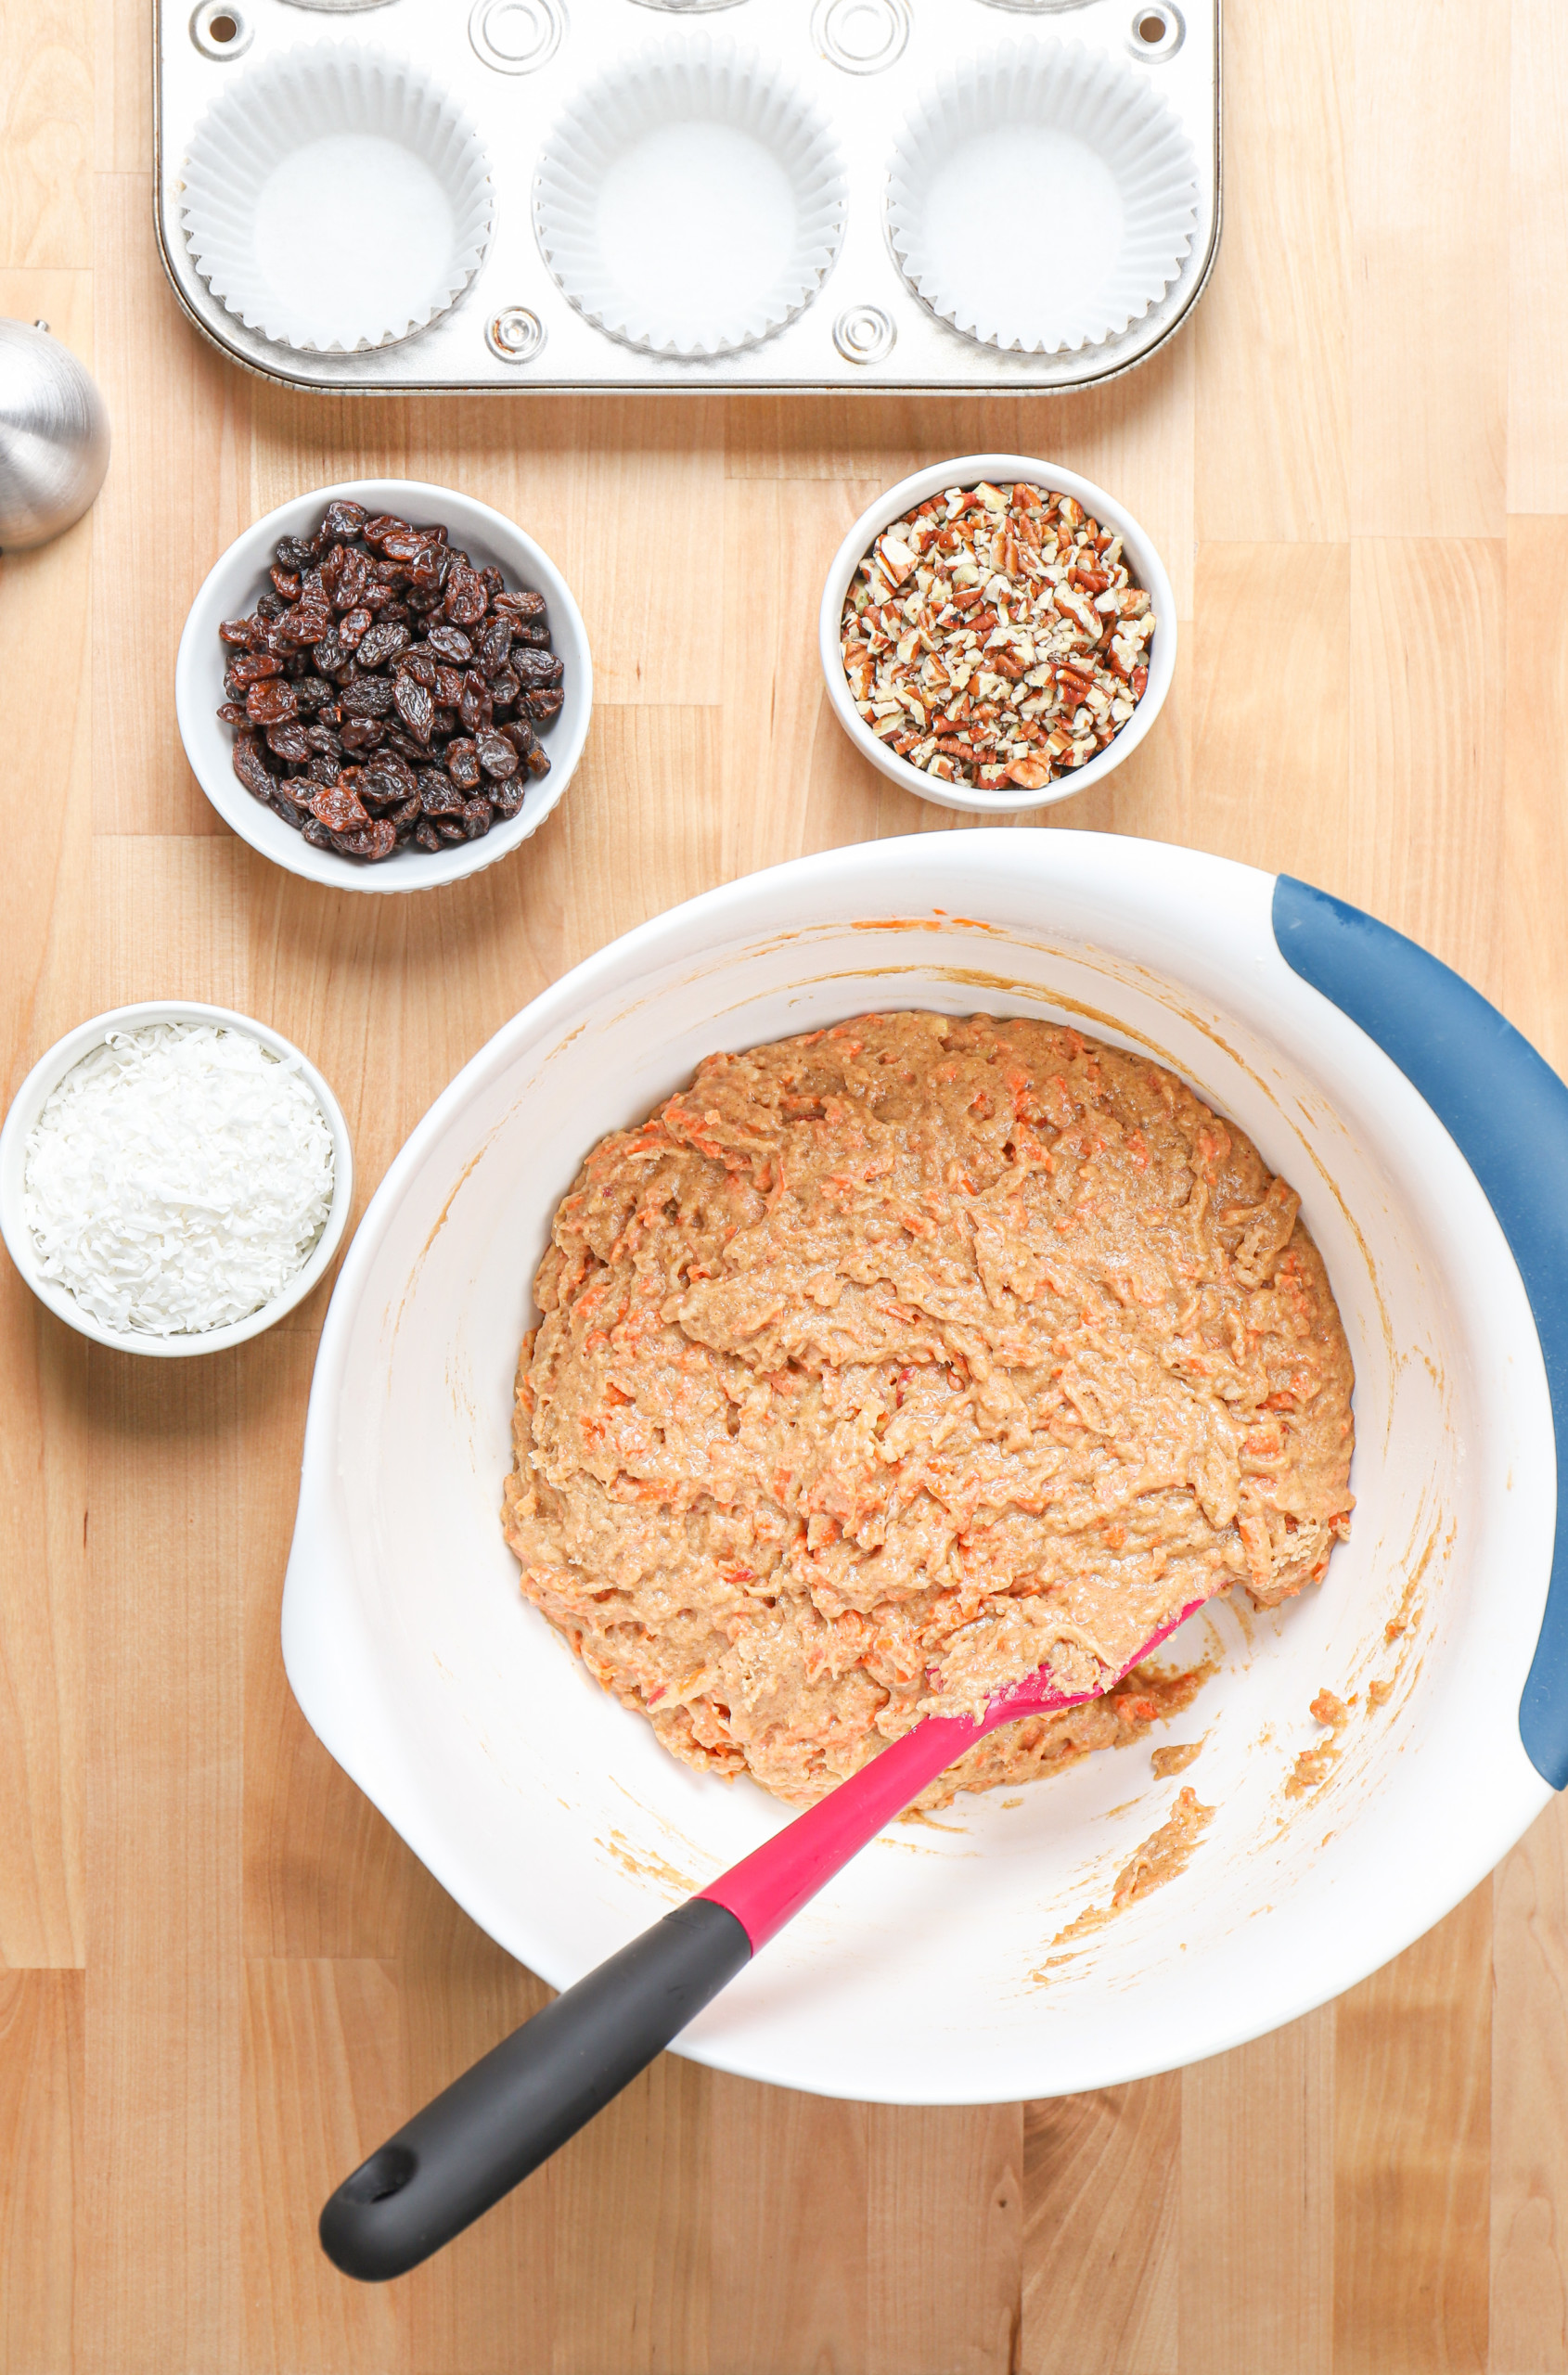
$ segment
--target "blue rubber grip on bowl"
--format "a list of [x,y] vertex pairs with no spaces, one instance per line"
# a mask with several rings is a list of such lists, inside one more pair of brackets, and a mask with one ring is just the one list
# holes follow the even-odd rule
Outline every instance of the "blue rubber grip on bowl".
[[1287,963],[1362,1028],[1406,1075],[1448,1130],[1486,1195],[1519,1268],[1536,1326],[1549,1390],[1558,1461],[1558,1513],[1547,1608],[1520,1708],[1520,1737],[1533,1765],[1555,1790],[1568,1786],[1568,1528],[1563,1522],[1564,1463],[1568,1457],[1568,1086],[1508,1021],[1458,975],[1411,941],[1364,913],[1291,877],[1279,877],[1271,911],[1276,942]]

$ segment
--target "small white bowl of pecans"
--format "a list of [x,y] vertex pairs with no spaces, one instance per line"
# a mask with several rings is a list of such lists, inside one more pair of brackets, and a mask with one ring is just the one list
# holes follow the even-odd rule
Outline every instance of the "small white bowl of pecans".
[[1045,806],[1090,789],[1127,757],[1149,732],[1171,686],[1177,647],[1174,592],[1160,556],[1140,525],[1106,492],[1073,472],[1029,456],[982,454],[933,465],[893,486],[850,530],[827,577],[819,622],[820,654],[829,700],[851,739],[886,777],[926,800],[977,814],[1008,815]]

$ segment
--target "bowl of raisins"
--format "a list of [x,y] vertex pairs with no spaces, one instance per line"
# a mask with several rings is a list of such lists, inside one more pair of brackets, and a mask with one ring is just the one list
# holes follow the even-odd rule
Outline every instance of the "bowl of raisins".
[[299,496],[256,522],[219,559],[197,595],[182,637],[176,667],[176,712],[185,751],[206,796],[233,829],[268,858],[308,879],[343,889],[395,892],[435,887],[482,869],[533,834],[558,802],[584,750],[591,707],[592,666],[581,611],[558,570],[532,538],[490,507],[452,491],[412,481],[353,481]]

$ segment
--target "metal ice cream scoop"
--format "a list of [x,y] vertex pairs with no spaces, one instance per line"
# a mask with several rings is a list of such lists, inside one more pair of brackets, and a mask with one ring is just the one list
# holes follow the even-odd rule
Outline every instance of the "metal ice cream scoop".
[[0,552],[16,552],[43,545],[75,522],[94,502],[108,467],[110,442],[108,417],[95,380],[72,353],[49,333],[47,325],[0,317]]

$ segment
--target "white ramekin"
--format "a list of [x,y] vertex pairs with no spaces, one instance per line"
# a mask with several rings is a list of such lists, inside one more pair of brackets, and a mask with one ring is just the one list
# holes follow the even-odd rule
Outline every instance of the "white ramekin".
[[[1009,816],[1035,811],[1089,790],[1123,763],[1148,735],[1171,687],[1176,663],[1177,635],[1174,590],[1161,558],[1147,532],[1114,496],[1077,473],[1039,458],[983,453],[933,464],[893,485],[862,514],[842,544],[828,573],[819,617],[819,651],[827,689],[835,712],[855,747],[889,780],[933,804],[977,814]],[[1073,495],[1097,520],[1121,533],[1128,566],[1150,597],[1157,625],[1149,646],[1147,687],[1131,718],[1107,748],[1081,768],[1040,790],[994,790],[959,783],[940,783],[893,752],[867,727],[850,692],[842,658],[841,625],[844,601],[861,561],[885,529],[934,494],[954,486],[1022,481]]]
[[[333,889],[386,894],[434,889],[481,872],[531,837],[559,801],[583,753],[592,708],[592,667],[587,635],[578,606],[558,567],[530,536],[491,507],[450,489],[406,479],[338,482],[294,497],[246,529],[215,563],[195,597],[181,639],[175,670],[175,708],[186,755],[206,797],[226,823],[256,850],[291,872]],[[328,504],[340,498],[423,524],[444,521],[451,543],[481,563],[499,568],[511,586],[543,593],[556,653],[565,664],[563,708],[541,739],[551,771],[531,790],[518,816],[494,825],[488,835],[436,854],[408,847],[374,865],[315,849],[246,790],[233,772],[233,729],[218,721],[227,650],[217,635],[220,621],[249,613],[268,587],[267,571],[279,539],[312,530]]]
[[[291,1042],[264,1023],[232,1010],[200,1003],[153,1000],[124,1006],[92,1018],[60,1038],[33,1067],[12,1102],[0,1133],[0,1231],[18,1272],[42,1303],[78,1332],[107,1347],[158,1357],[188,1357],[228,1349],[263,1332],[301,1303],[325,1276],[343,1238],[353,1199],[353,1163],[351,1138],[343,1113],[325,1077]],[[321,1107],[333,1144],[334,1186],[328,1219],[308,1259],[277,1295],[241,1321],[199,1333],[164,1337],[138,1331],[115,1331],[85,1310],[65,1286],[42,1275],[24,1209],[25,1163],[29,1135],[49,1096],[71,1069],[113,1031],[130,1032],[154,1023],[203,1023],[246,1033],[279,1058],[293,1061]]]

